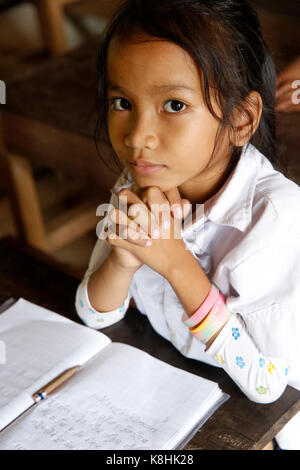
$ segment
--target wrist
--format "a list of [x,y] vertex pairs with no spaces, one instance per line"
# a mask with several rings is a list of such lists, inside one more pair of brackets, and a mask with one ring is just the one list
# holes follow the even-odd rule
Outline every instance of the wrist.
[[139,269],[140,266],[125,266],[121,264],[118,257],[116,254],[114,249],[112,249],[107,258],[106,263],[107,263],[115,270],[121,273],[127,274],[133,276],[135,272]]
[[176,285],[182,281],[186,274],[189,278],[193,272],[193,276],[196,272],[199,276],[199,271],[203,271],[201,266],[190,251],[186,247],[182,240],[182,247],[174,251],[174,255],[168,264],[168,265],[164,271],[163,276],[168,280],[171,285]]
[[197,262],[189,250],[187,249],[185,244],[182,239],[181,239],[176,247],[172,253],[172,257],[169,257],[168,261],[165,265],[163,270],[159,273],[171,284],[177,281],[179,275],[180,278],[183,269],[191,263]]
[[185,249],[180,255],[178,251],[176,258],[176,263],[170,265],[168,271],[164,276],[171,285],[180,301],[185,312],[188,317],[192,315],[207,296],[211,287],[211,283],[200,265],[189,250]]

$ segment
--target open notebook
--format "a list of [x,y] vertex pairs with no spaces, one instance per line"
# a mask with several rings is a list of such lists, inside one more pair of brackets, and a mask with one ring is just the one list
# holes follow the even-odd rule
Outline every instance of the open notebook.
[[[108,450],[159,449],[182,449],[199,428],[228,397],[216,383],[171,366],[132,346],[113,342],[104,334],[81,325],[20,298],[13,306],[0,315],[0,339],[5,348],[5,361],[0,362],[0,439],[0,449],[104,449]],[[32,395],[45,384],[65,370],[80,364],[79,370],[53,394],[33,407]]]

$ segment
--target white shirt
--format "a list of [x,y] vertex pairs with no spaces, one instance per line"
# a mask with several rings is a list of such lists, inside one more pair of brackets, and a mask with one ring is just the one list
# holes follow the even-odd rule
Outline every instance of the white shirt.
[[[248,368],[248,377],[244,379],[239,376],[247,370],[245,356],[253,355],[249,348],[255,349],[257,356],[256,370],[261,373],[263,363],[265,372],[281,383],[275,386],[280,391],[272,395],[271,401],[279,397],[287,383],[300,390],[300,274],[300,190],[299,186],[274,169],[266,157],[250,144],[244,148],[237,166],[221,189],[205,203],[195,222],[180,231],[186,246],[201,265],[207,275],[219,288],[226,298],[227,308],[234,314],[209,349],[205,352],[205,346],[192,336],[182,321],[183,309],[172,287],[165,278],[145,265],[136,272],[131,283],[128,296],[121,309],[106,313],[96,312],[90,305],[86,287],[89,276],[103,263],[111,248],[107,240],[97,240],[83,283],[77,290],[76,307],[79,315],[88,326],[102,328],[123,318],[129,305],[129,299],[133,297],[139,311],[147,316],[154,329],[173,344],[184,356],[224,368],[228,372],[250,399],[263,402],[263,397],[254,396],[264,394],[269,379],[266,375],[262,384],[260,376],[249,382],[249,375],[254,366]],[[116,193],[124,186],[134,191],[135,186],[129,174],[123,172],[113,189]],[[111,203],[117,207],[117,197],[112,193]],[[241,337],[235,332],[243,333],[244,339],[240,342]],[[242,351],[236,349],[239,344],[244,346]]]

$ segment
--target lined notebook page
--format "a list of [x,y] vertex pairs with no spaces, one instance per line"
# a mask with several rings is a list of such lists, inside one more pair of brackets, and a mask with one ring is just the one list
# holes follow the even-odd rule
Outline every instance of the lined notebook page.
[[112,343],[85,366],[62,388],[36,407],[26,416],[0,434],[0,449],[115,449],[173,449],[206,413],[207,409],[223,395],[217,384],[197,376],[173,367],[133,347],[118,343]]
[[6,364],[0,364],[0,429],[32,403],[31,395],[39,388],[67,368],[83,364],[112,341],[107,336],[71,321],[46,309],[33,304],[21,298],[11,307],[0,315],[0,340],[4,342],[6,351]]

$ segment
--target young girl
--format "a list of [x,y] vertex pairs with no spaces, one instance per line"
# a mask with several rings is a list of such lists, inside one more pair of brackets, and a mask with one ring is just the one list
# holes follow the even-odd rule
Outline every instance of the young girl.
[[[262,38],[256,14],[244,0],[127,0],[108,26],[99,56],[99,85],[103,130],[109,139],[113,153],[121,163],[123,171],[114,188],[111,199],[113,207],[103,221],[111,227],[106,239],[102,235],[96,244],[84,279],[77,290],[76,305],[79,317],[90,327],[103,328],[123,319],[132,297],[140,312],[146,315],[155,330],[174,345],[184,356],[224,368],[250,400],[267,404],[280,397],[288,384],[300,389],[300,300],[299,187],[275,168],[274,122],[275,72],[270,55]],[[283,448],[300,448],[300,416],[296,415],[277,437]]]

